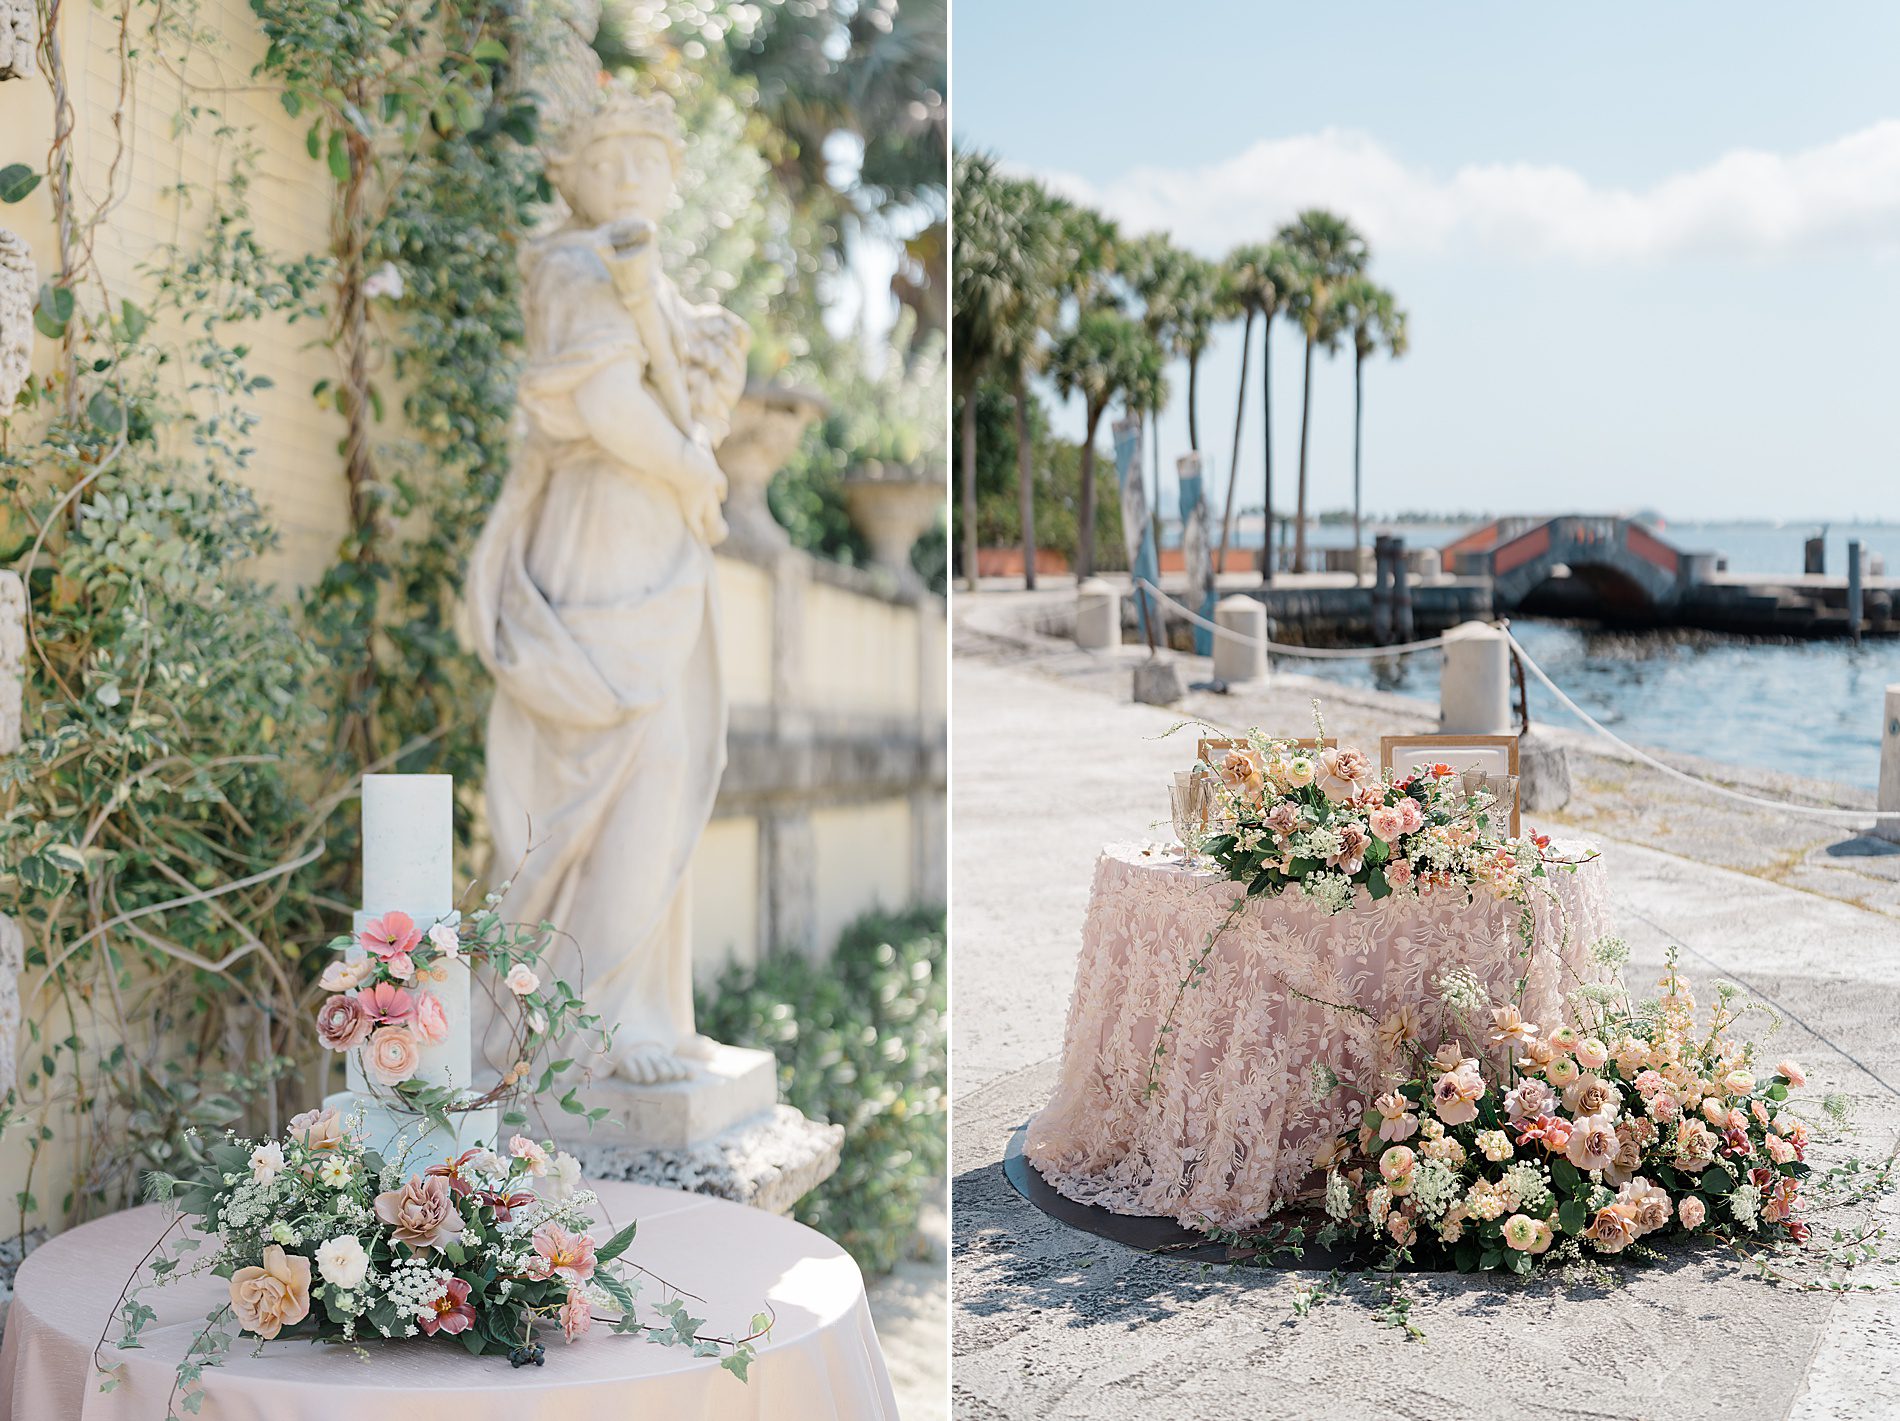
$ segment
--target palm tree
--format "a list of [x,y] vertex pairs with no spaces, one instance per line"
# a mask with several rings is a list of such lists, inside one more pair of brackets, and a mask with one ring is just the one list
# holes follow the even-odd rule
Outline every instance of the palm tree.
[[1224,301],[1244,315],[1242,354],[1227,494],[1223,515],[1219,548],[1215,561],[1216,573],[1223,569],[1230,539],[1238,484],[1238,460],[1251,353],[1251,332],[1257,315],[1277,308],[1278,294],[1268,270],[1269,248],[1258,244],[1238,246],[1227,258],[1223,266]]
[[1344,280],[1362,273],[1369,257],[1365,241],[1346,219],[1320,209],[1307,209],[1280,230],[1279,239],[1297,258],[1300,279],[1289,310],[1305,336],[1304,385],[1297,495],[1294,571],[1305,572],[1307,488],[1311,384],[1314,349],[1333,350],[1341,330],[1335,290]]
[[1277,240],[1266,248],[1262,266],[1265,284],[1261,289],[1262,303],[1263,525],[1263,540],[1260,565],[1263,585],[1271,585],[1273,573],[1274,512],[1273,507],[1271,409],[1271,335],[1275,319],[1287,311],[1299,281],[1298,263],[1291,252]]
[[1014,405],[1026,589],[1035,587],[1034,487],[1028,416],[1028,377],[1040,358],[1042,333],[1052,318],[1059,296],[1053,274],[1062,267],[1057,208],[1037,183],[1001,176],[986,153],[959,153],[955,173],[957,211],[952,318],[958,386],[963,390],[962,469],[966,572],[971,588],[975,578],[975,392],[977,380],[989,372],[1002,376],[1011,390]]
[[1408,348],[1407,318],[1390,291],[1383,289],[1362,275],[1344,281],[1335,295],[1345,329],[1351,334],[1354,350],[1353,544],[1355,552],[1355,575],[1357,579],[1357,552],[1361,545],[1361,466],[1363,395],[1363,368],[1367,357],[1383,346],[1394,359],[1402,356]]
[[1057,389],[1064,398],[1080,394],[1085,404],[1086,430],[1080,454],[1080,498],[1076,574],[1079,579],[1093,573],[1095,526],[1095,442],[1102,417],[1115,397],[1135,389],[1145,394],[1152,381],[1152,369],[1161,363],[1161,350],[1136,321],[1112,309],[1098,308],[1081,312],[1074,327],[1056,341],[1050,355],[1050,371]]

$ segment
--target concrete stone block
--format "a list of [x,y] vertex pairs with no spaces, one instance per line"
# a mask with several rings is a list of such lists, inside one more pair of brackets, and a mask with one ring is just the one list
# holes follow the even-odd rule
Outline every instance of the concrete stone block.
[[611,1113],[589,1131],[581,1117],[561,1115],[554,1120],[554,1129],[570,1134],[569,1147],[576,1141],[646,1150],[687,1150],[772,1107],[777,1103],[776,1061],[770,1052],[721,1044],[687,1080],[644,1086],[609,1078],[576,1089],[576,1097],[587,1110],[605,1106]]
[[1184,690],[1178,671],[1172,661],[1156,657],[1136,663],[1133,674],[1133,697],[1136,702],[1155,705],[1172,705],[1182,698]]

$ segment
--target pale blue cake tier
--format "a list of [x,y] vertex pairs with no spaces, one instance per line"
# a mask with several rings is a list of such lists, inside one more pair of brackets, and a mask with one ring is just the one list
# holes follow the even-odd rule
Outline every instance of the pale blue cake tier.
[[324,1107],[336,1109],[347,1121],[359,1116],[366,1146],[392,1163],[398,1156],[391,1151],[400,1136],[406,1152],[407,1174],[416,1175],[427,1167],[455,1157],[470,1148],[481,1146],[499,1149],[499,1109],[495,1107],[450,1113],[454,1133],[446,1133],[417,1114],[393,1108],[378,1100],[342,1090],[325,1097]]

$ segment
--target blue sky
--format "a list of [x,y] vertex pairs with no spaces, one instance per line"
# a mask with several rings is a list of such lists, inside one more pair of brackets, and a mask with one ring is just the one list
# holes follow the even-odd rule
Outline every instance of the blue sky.
[[[980,146],[1121,218],[1126,230],[1170,229],[1179,242],[1212,257],[1317,201],[1351,216],[1373,238],[1375,272],[1411,313],[1412,354],[1368,365],[1365,458],[1367,511],[1425,507],[1511,511],[1657,508],[1670,517],[1900,518],[1900,5],[1840,4],[1809,9],[1755,3],[1581,6],[1367,3],[1351,6],[956,0],[953,17],[953,122],[959,143]],[[1316,361],[1311,503],[1318,509],[1350,503],[1351,360]],[[1240,327],[1225,328],[1201,369],[1201,440],[1223,488],[1233,432]],[[1273,337],[1275,504],[1290,506],[1298,433],[1300,355],[1294,329],[1280,324]],[[1242,500],[1259,501],[1258,333],[1241,446]],[[1187,447],[1184,366],[1160,432],[1164,466]]]

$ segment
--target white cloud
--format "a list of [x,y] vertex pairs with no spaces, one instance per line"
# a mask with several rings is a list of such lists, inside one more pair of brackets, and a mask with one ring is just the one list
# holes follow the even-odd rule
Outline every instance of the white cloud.
[[1352,217],[1374,244],[1389,252],[1474,250],[1523,259],[1552,258],[1601,263],[1711,256],[1776,256],[1853,248],[1888,251],[1900,246],[1900,120],[1884,120],[1820,145],[1787,154],[1738,149],[1638,190],[1595,185],[1572,168],[1526,163],[1466,165],[1446,177],[1404,163],[1367,134],[1336,129],[1256,143],[1234,157],[1194,167],[1140,167],[1102,185],[1054,170],[1039,174],[1052,188],[1109,212],[1130,231],[1167,230],[1192,247],[1215,254],[1242,240],[1259,240],[1303,206],[1326,205]]

